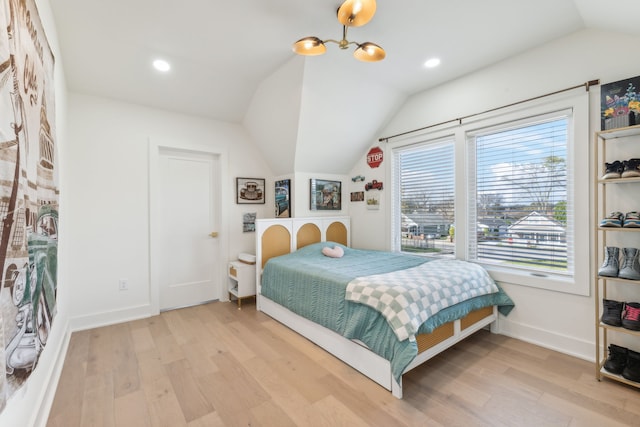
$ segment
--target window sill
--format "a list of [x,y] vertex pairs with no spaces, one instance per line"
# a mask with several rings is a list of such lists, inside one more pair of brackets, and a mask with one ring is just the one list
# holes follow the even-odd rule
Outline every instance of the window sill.
[[578,277],[578,274],[571,276],[555,275],[551,273],[546,273],[503,268],[493,265],[481,264],[489,273],[496,282],[507,283],[516,285],[527,286],[552,291],[585,296],[589,296],[590,292],[589,280],[585,273],[583,278]]

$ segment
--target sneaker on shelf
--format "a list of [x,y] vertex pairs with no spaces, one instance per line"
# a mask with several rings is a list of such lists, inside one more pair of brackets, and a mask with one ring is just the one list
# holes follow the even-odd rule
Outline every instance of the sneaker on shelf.
[[640,159],[636,158],[632,159],[623,161],[623,170],[621,174],[621,178],[640,177]]
[[627,329],[638,331],[640,331],[640,304],[632,302],[625,304],[622,315],[622,326]]
[[600,225],[600,227],[622,227],[623,223],[624,215],[620,212],[614,211],[616,212],[611,212],[608,216],[601,220]]
[[640,213],[635,211],[633,211],[625,214],[623,223],[623,227],[631,228],[635,228],[640,227]]
[[617,160],[611,163],[605,163],[605,172],[601,179],[608,179],[621,178],[621,175],[624,169],[624,164],[620,161]]

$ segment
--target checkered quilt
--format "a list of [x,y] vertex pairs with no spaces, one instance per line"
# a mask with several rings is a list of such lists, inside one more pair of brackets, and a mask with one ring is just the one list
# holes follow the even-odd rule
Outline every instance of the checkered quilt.
[[441,310],[474,297],[498,292],[498,288],[485,269],[476,264],[458,260],[434,260],[415,267],[388,273],[355,278],[347,286],[345,299],[367,305],[382,313],[400,341],[408,339],[415,340],[415,335],[422,323]]

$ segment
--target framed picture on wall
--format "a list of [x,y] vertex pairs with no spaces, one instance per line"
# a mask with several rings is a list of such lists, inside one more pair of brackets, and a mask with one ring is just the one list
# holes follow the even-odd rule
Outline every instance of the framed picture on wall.
[[351,192],[351,202],[365,201],[364,200],[364,191],[361,191],[357,192]]
[[617,129],[623,127],[632,126],[640,124],[640,76],[601,85],[601,130]]
[[275,181],[275,218],[291,218],[291,180],[287,179],[285,180],[281,180]]
[[236,204],[265,204],[265,179],[259,178],[236,178]]
[[255,223],[257,215],[257,213],[253,212],[251,213],[244,213],[243,216],[243,232],[255,232]]
[[341,210],[341,181],[335,181],[316,179],[310,179],[310,210]]

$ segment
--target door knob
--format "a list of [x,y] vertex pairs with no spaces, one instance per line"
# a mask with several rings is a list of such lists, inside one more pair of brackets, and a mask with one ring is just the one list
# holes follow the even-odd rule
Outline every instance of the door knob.
[[212,232],[208,235],[213,238],[218,237],[218,232],[214,232],[216,231]]

